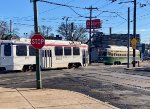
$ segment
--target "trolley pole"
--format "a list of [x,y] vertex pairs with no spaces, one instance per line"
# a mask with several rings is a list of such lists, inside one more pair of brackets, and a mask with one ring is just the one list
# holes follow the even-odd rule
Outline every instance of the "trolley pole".
[[128,7],[128,59],[127,63],[128,61],[127,68],[129,68],[130,58],[130,7]]
[[[40,49],[35,50],[37,51],[36,54],[36,79],[37,89],[41,89],[42,87],[41,75],[40,62]],[[34,28],[35,34],[38,34],[38,23],[37,10],[37,1],[39,0],[33,0],[34,16]]]
[[[136,38],[136,0],[134,0],[134,18],[133,18],[134,20],[133,29],[134,27],[133,32],[133,38]],[[134,47],[133,52],[133,67],[137,66],[136,65],[136,49]]]

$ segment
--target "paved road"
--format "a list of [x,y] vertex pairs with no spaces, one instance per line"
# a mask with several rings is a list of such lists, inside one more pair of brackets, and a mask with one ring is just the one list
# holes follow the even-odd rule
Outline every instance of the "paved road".
[[[149,72],[148,74],[149,69],[148,66],[144,66],[150,64],[148,63],[144,64],[143,63],[144,68],[142,68],[134,70],[125,70],[126,66],[125,65],[115,66],[106,66],[102,64],[95,64],[91,66],[85,67],[87,68],[72,69],[52,70],[46,71],[42,71],[42,75],[43,85],[44,88],[57,89],[62,89],[75,91],[80,92],[108,103],[123,109],[150,109],[150,76]],[[31,88],[36,87],[35,84],[35,72],[18,73],[14,72],[14,73],[1,74],[0,77],[0,86],[10,88],[10,87],[19,88]]]

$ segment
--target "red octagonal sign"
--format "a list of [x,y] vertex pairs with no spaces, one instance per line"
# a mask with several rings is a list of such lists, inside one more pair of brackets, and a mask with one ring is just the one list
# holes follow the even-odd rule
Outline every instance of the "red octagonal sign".
[[45,38],[40,34],[34,34],[31,39],[31,44],[34,48],[39,49],[41,49],[45,44]]

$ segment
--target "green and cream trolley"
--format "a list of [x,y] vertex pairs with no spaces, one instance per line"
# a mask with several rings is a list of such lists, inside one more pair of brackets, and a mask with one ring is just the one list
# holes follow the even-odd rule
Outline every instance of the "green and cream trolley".
[[[105,64],[120,64],[127,63],[128,50],[126,46],[120,46],[111,45],[107,46],[108,47],[102,49],[98,49],[99,54],[98,57],[99,62],[103,62]],[[133,50],[131,46],[130,48],[130,63],[134,62],[133,61]],[[140,60],[140,54],[139,50],[136,50],[136,62]]]

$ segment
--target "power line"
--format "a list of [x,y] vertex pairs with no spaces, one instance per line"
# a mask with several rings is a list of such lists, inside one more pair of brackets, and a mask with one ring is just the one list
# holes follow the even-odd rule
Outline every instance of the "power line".
[[118,12],[105,11],[103,11],[97,15],[95,16],[97,17],[103,13],[106,13],[104,12],[108,13],[115,14],[121,18],[127,21],[127,19],[126,19],[119,14],[118,13]]
[[72,8],[84,9],[86,8],[82,8],[80,7],[74,6],[63,4],[53,2],[42,0],[38,0],[41,2],[49,3],[49,4],[61,6]]
[[[52,11],[61,7],[63,7],[59,5],[59,6],[56,7],[49,10],[44,11],[38,14],[42,14],[47,12]],[[65,5],[74,1],[76,0],[70,0],[68,3],[67,1]]]

